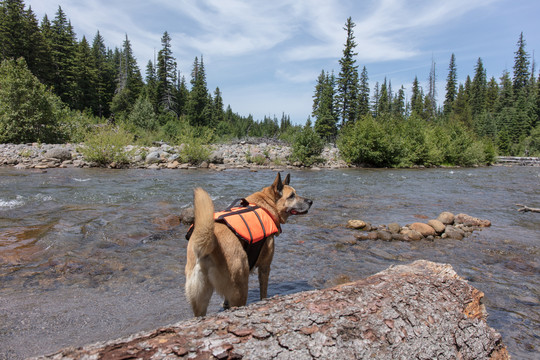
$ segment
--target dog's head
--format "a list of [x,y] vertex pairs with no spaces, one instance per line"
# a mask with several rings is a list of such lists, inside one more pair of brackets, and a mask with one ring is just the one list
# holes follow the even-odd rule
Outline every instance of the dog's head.
[[270,187],[274,194],[276,208],[279,212],[282,221],[285,222],[290,215],[299,215],[306,214],[312,205],[313,201],[298,195],[293,187],[289,185],[290,181],[290,174],[287,174],[284,180],[282,181],[280,173],[278,173],[271,187]]

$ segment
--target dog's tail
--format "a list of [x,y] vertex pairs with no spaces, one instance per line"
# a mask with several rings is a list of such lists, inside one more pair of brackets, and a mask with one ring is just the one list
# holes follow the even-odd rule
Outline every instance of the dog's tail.
[[201,188],[196,188],[194,191],[194,227],[190,242],[194,242],[192,244],[194,251],[198,258],[201,258],[210,254],[214,250],[217,241],[214,232],[214,205],[212,200],[206,191]]

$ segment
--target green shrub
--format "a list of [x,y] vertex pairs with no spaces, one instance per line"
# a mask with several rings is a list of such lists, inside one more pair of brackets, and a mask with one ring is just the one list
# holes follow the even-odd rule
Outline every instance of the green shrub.
[[392,129],[392,123],[383,124],[378,122],[372,117],[368,115],[342,129],[341,133],[338,139],[337,145],[344,160],[353,164],[363,164],[378,167],[396,166],[400,163],[402,152],[402,142],[396,129]]
[[80,149],[81,152],[86,161],[93,162],[103,165],[107,165],[113,163],[120,165],[128,163],[130,154],[125,149],[126,146],[132,144],[134,140],[133,134],[130,133],[121,127],[114,127],[110,125],[103,125],[96,128],[86,136],[84,143]]
[[60,125],[59,117],[62,113],[63,103],[45,87],[29,70],[23,58],[16,60],[4,60],[0,65],[0,143],[10,142],[15,143],[35,142],[52,143],[63,142],[66,137]]
[[324,148],[324,142],[311,126],[311,122],[308,120],[302,130],[296,135],[292,144],[292,152],[289,160],[301,162],[304,166],[310,166],[316,163],[324,161],[320,156]]

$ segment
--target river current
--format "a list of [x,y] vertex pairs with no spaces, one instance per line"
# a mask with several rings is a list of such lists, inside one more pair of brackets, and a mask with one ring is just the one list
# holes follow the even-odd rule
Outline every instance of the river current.
[[[202,170],[160,170],[50,169],[45,172],[0,168],[0,359],[17,359],[54,352],[65,346],[81,346],[175,323],[192,316],[183,291],[187,227],[178,223],[178,216],[183,209],[192,205],[192,188],[202,186],[211,194],[217,210],[224,208],[236,198],[243,197],[271,184],[275,176],[273,171],[228,170],[221,172]],[[345,281],[369,276],[394,264],[405,264],[420,259],[451,264],[459,275],[484,292],[489,324],[501,333],[511,355],[518,359],[536,359],[540,350],[540,213],[518,213],[516,203],[540,208],[540,167],[487,167],[472,169],[391,169],[291,170],[291,183],[300,195],[313,199],[314,204],[308,215],[292,217],[276,240],[276,251],[270,277],[269,296],[327,287]],[[492,226],[461,240],[439,239],[434,241],[404,242],[362,241],[354,244],[354,230],[344,228],[348,219],[361,219],[376,225],[396,222],[402,225],[435,218],[443,211],[467,214],[492,221]],[[249,302],[258,300],[257,276],[251,276]],[[220,311],[221,300],[215,294],[208,313]]]

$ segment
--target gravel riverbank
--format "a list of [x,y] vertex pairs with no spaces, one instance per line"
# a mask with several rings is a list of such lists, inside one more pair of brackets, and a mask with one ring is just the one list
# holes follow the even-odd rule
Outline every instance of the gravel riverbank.
[[[204,161],[196,166],[181,161],[184,145],[172,146],[165,144],[150,147],[142,146],[128,146],[124,149],[129,155],[129,163],[121,166],[114,163],[108,164],[108,167],[139,168],[160,169],[164,168],[173,169],[208,168],[216,170],[223,170],[229,168],[264,168],[303,167],[301,163],[288,161],[291,150],[290,146],[279,144],[238,142],[240,143],[209,145],[210,154],[208,161]],[[85,160],[80,150],[83,145],[79,144],[0,144],[0,166],[13,166],[20,169],[37,169],[79,167],[96,167],[101,165]],[[327,146],[321,155],[323,162],[314,165],[313,168],[338,168],[349,167],[339,156],[339,150],[334,146]]]

